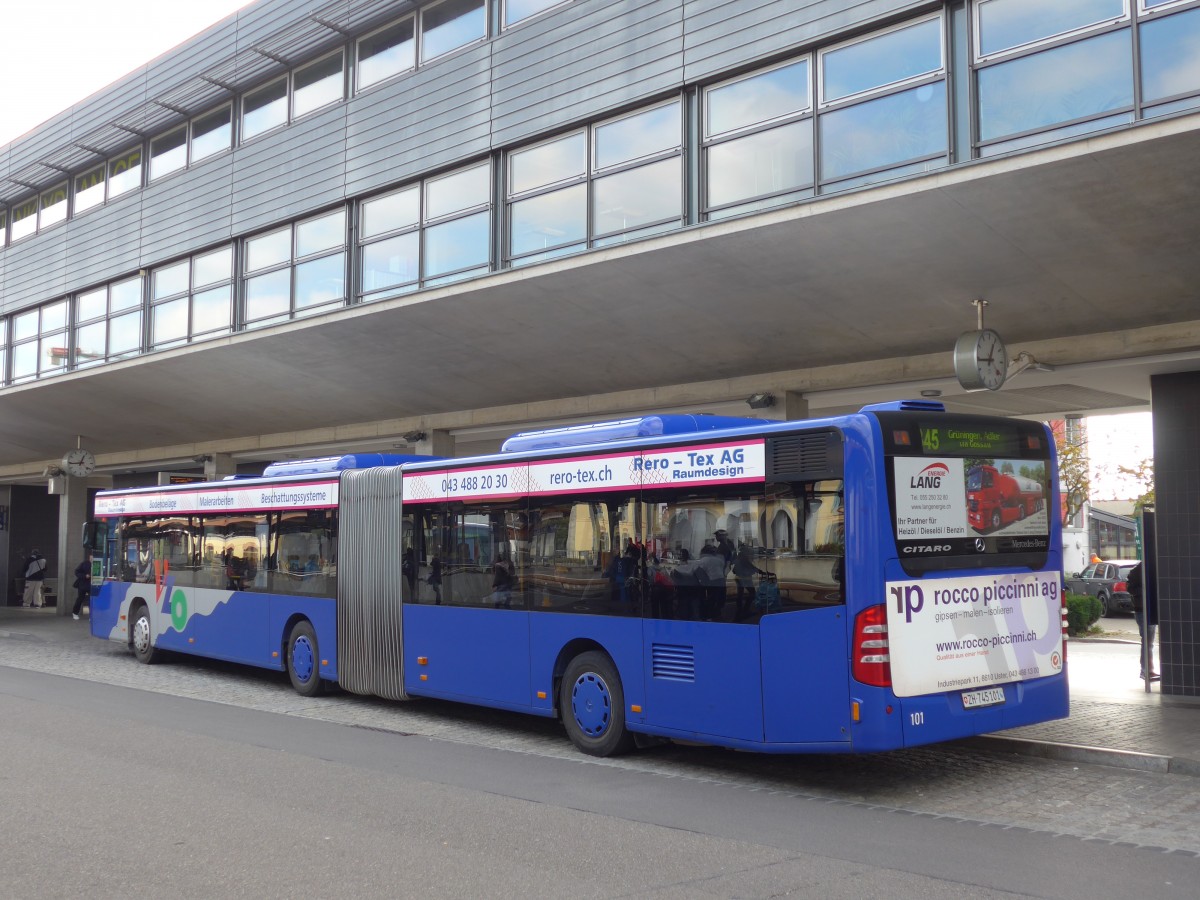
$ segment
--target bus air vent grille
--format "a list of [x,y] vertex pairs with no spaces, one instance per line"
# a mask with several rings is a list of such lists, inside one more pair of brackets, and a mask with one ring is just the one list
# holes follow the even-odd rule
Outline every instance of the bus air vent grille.
[[695,655],[694,648],[690,646],[652,643],[652,676],[657,679],[685,682],[695,682]]
[[840,436],[836,431],[824,430],[768,438],[766,452],[766,477],[768,481],[800,481],[821,480],[841,477],[843,471],[842,458],[842,447]]

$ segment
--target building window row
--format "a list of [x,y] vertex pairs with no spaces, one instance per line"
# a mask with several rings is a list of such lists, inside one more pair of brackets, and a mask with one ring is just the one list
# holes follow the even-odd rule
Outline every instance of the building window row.
[[[340,48],[242,94],[239,102],[227,102],[149,140],[148,171],[143,175],[143,144],[0,211],[0,247],[24,239],[82,212],[228,150],[239,141],[248,141],[346,98],[346,48]],[[357,90],[369,87],[489,37],[488,0],[440,0],[357,40]],[[574,0],[494,0],[502,30]]]
[[[946,165],[950,161],[1000,153],[1200,106],[1200,4],[1193,0],[1077,0],[1048,7],[1037,0],[974,0],[971,6],[970,53],[975,102],[971,134],[950,139],[947,41],[953,43],[943,13],[930,14],[703,90],[702,163],[707,174],[699,206],[705,219],[719,218]],[[161,178],[345,98],[347,51],[341,47],[149,141],[148,172],[143,176],[143,147],[136,147],[0,212],[0,246],[26,237]],[[643,204],[637,181],[674,182],[675,136],[652,152],[664,154],[658,166],[618,178],[600,179],[602,144],[622,132],[615,123],[603,134],[598,125],[528,151],[528,162],[562,152],[585,163],[563,179],[534,186],[513,182],[511,232],[520,235],[507,254],[514,263],[602,243],[608,233],[627,240],[640,221],[648,234],[678,218],[660,191],[656,209]],[[356,40],[356,90],[368,88],[489,36],[488,0],[440,0]],[[571,0],[495,0],[501,30]],[[647,129],[652,142],[681,114],[677,104],[627,126]],[[1136,29],[1138,78],[1132,78]]]
[[360,293],[364,301],[378,300],[487,273],[492,269],[492,168],[489,160],[443,175],[434,177],[364,201],[361,205],[361,219],[359,231]]
[[978,112],[978,155],[987,156],[1057,140],[1200,106],[1200,5],[1184,0],[1081,0],[1048,6],[1028,0],[977,0],[973,32]]
[[[351,303],[377,301],[510,267],[520,266],[945,165],[951,160],[952,133],[982,155],[1109,125],[1111,114],[1132,115],[1132,58],[1122,61],[1136,20],[1142,45],[1140,90],[1145,115],[1200,105],[1200,57],[1189,49],[1200,44],[1200,1],[1137,0],[1136,17],[1127,0],[1075,0],[1046,17],[1032,0],[977,0],[970,40],[984,61],[976,67],[976,133],[964,139],[949,116],[947,43],[968,41],[968,28],[932,14],[559,134],[311,216],[89,291],[0,319],[0,384],[13,383],[335,309]],[[181,127],[173,147],[151,143],[151,165],[182,165],[219,149],[231,106]],[[75,196],[110,197],[125,191],[143,167],[139,149],[75,178]],[[14,234],[28,221],[53,223],[66,209],[66,181],[10,211]],[[285,108],[297,109],[297,94],[341,72],[341,53],[296,70],[284,84]],[[1088,89],[1074,83],[1081,69],[1091,72]],[[300,104],[325,102],[321,93],[301,97]],[[1110,80],[1115,70],[1124,79],[1127,95]],[[686,122],[694,98],[699,122]],[[472,4],[449,4],[446,14]]]
[[156,269],[151,272],[150,289],[150,320],[149,349],[164,349],[198,339],[217,337],[229,333],[233,326],[233,247],[226,245]]
[[347,211],[343,208],[249,238],[245,243],[244,288],[244,320],[246,327],[260,327],[319,312],[344,304],[346,299],[346,261]]

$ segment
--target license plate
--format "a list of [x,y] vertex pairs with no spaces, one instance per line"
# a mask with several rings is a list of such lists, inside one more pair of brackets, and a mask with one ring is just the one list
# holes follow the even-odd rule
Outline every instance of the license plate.
[[1002,688],[990,688],[976,691],[963,692],[962,697],[964,708],[969,709],[1001,704],[1005,703],[1005,696]]

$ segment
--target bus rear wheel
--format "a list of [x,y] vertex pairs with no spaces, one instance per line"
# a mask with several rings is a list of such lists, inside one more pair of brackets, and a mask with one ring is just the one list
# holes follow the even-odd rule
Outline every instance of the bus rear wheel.
[[143,664],[149,664],[155,661],[157,654],[152,641],[152,627],[147,607],[143,604],[138,604],[131,617],[129,637],[129,645],[136,659]]
[[310,622],[303,620],[294,625],[288,637],[286,653],[287,670],[292,686],[300,695],[308,697],[317,696],[323,691],[324,683],[319,674],[319,658],[317,638]]
[[564,673],[560,695],[560,711],[568,736],[579,750],[589,755],[604,757],[628,752],[634,745],[633,736],[625,728],[625,704],[622,685],[615,666],[606,654],[588,650],[571,660]]

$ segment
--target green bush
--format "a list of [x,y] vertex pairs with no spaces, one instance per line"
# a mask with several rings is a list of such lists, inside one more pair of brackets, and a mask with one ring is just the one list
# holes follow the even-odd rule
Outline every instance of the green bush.
[[1068,634],[1072,636],[1079,636],[1087,633],[1093,624],[1101,618],[1103,609],[1099,599],[1094,596],[1071,593],[1067,593],[1067,612]]

